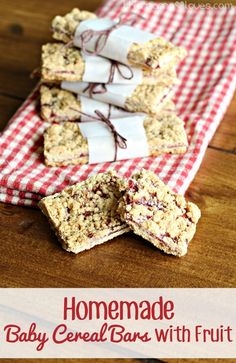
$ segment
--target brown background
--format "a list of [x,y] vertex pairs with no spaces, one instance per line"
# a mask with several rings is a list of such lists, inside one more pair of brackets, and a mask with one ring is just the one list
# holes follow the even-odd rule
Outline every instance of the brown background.
[[[201,167],[187,194],[190,199],[198,204],[202,210],[202,218],[199,224],[196,236],[191,243],[188,255],[180,259],[164,255],[142,239],[131,234],[121,237],[77,256],[64,252],[60,247],[44,216],[37,210],[3,204],[0,204],[0,255],[1,287],[235,287],[236,266],[235,261],[235,250],[236,234],[235,225],[236,209],[235,204],[236,190],[236,132],[235,128],[236,114],[236,98],[235,96],[216,134],[210,144]],[[0,127],[3,128],[35,84],[29,77],[30,72],[40,64],[40,45],[51,40],[49,26],[51,18],[56,14],[63,14],[75,6],[89,10],[97,8],[101,1],[69,0],[46,1],[38,0],[0,0],[0,104],[1,114]],[[63,360],[64,363],[71,363],[73,360]],[[221,1],[221,3],[230,2],[235,4],[235,1]],[[88,363],[92,360],[80,360]],[[1,360],[8,363],[12,360]]]

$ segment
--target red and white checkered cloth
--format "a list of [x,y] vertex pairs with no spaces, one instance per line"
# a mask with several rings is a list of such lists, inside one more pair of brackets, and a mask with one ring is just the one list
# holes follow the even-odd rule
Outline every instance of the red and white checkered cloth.
[[181,193],[185,192],[201,164],[205,151],[233,95],[236,85],[236,7],[214,9],[190,8],[184,5],[172,4],[158,4],[141,1],[125,1],[109,0],[99,10],[99,15],[114,18],[118,17],[123,11],[141,14],[146,18],[141,20],[137,15],[137,26],[170,40],[176,45],[184,46],[188,51],[188,56],[178,69],[178,73],[181,83],[177,90],[175,100],[177,104],[177,111],[186,122],[186,128],[189,138],[189,147],[187,153],[183,155],[168,155],[100,164],[65,167],[46,167],[43,162],[42,147],[44,130],[50,125],[41,120],[36,111],[37,91],[30,95],[23,105],[14,116],[0,138],[0,201],[14,204],[34,206],[42,196],[58,192],[66,186],[85,179],[89,176],[96,173],[114,169],[124,176],[130,176],[133,172],[142,168],[147,168],[153,170],[174,190]]

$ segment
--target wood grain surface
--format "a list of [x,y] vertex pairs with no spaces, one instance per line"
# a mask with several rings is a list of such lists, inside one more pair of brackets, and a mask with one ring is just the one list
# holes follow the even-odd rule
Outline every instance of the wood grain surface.
[[[236,131],[235,127],[236,115],[236,98],[235,96],[224,118],[208,148],[203,162],[197,175],[187,193],[187,197],[198,204],[202,211],[202,217],[195,237],[190,246],[188,255],[180,259],[164,255],[145,241],[131,233],[76,256],[63,251],[60,246],[46,219],[39,210],[3,204],[0,204],[0,255],[1,287],[236,287],[236,251],[235,247],[236,237],[235,221],[236,215],[235,199],[236,195]],[[0,0],[0,107],[1,111],[0,128],[3,128],[35,84],[35,80],[28,78],[31,71],[39,65],[40,55],[40,46],[51,39],[49,26],[51,18],[57,13],[62,14],[76,6],[84,9],[93,10],[102,3],[98,0],[87,1],[83,0],[54,1],[30,0]],[[183,360],[163,360],[174,363],[178,363]],[[220,1],[234,4],[236,1]],[[80,360],[79,362],[93,362],[90,360]],[[112,363],[118,363],[118,360],[108,360]],[[73,363],[68,358],[64,363]],[[37,362],[37,360],[28,360],[29,363]],[[6,359],[1,362],[14,362]],[[46,360],[55,362],[63,360]],[[224,360],[210,360],[219,362]]]

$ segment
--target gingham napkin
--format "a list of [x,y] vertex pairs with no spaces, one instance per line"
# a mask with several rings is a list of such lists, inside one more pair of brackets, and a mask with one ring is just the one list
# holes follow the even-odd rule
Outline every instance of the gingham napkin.
[[0,139],[1,156],[0,165],[0,201],[21,205],[37,205],[38,200],[43,196],[58,192],[66,186],[85,179],[90,175],[113,169],[127,177],[140,168],[147,168],[153,170],[174,190],[180,193],[185,192],[201,164],[205,151],[231,99],[236,86],[236,7],[215,9],[191,8],[183,5],[150,3],[142,1],[126,1],[109,0],[98,11],[98,15],[114,18],[118,17],[123,11],[141,14],[146,18],[142,19],[137,15],[137,26],[170,40],[176,45],[184,46],[188,51],[188,56],[178,69],[178,75],[181,82],[177,90],[175,99],[179,115],[185,120],[189,141],[188,151],[183,155],[168,155],[100,164],[56,168],[49,168],[44,165],[42,152],[43,132],[49,125],[41,120],[36,111],[37,97],[37,90],[33,92],[14,116]]

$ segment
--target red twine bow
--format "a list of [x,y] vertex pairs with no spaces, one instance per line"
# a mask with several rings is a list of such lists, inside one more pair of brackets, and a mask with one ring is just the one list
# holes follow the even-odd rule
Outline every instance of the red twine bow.
[[[133,70],[127,65],[126,65],[114,60],[110,60],[111,64],[110,68],[110,72],[108,80],[108,83],[113,83],[114,78],[115,74],[115,71],[117,71],[121,77],[127,80],[129,80],[133,78]],[[127,77],[123,72],[122,67],[126,68],[130,73],[129,77],[128,75]]]
[[[110,71],[108,79],[108,83],[113,83],[116,69],[117,71],[121,77],[125,79],[129,80],[133,78],[133,72],[131,68],[127,65],[125,65],[113,60],[109,61],[111,62]],[[92,98],[92,95],[97,94],[102,94],[107,92],[106,84],[104,83],[96,83],[92,82],[87,85],[82,91],[84,93],[88,92],[90,98]],[[122,71],[122,67],[124,67],[130,71],[130,75],[126,76]]]
[[117,132],[114,126],[110,120],[111,109],[111,105],[109,105],[108,114],[107,118],[102,112],[98,111],[100,110],[95,110],[94,113],[99,117],[92,116],[85,113],[81,111],[75,110],[77,109],[71,108],[71,109],[81,114],[82,115],[92,118],[92,119],[100,121],[105,123],[109,128],[114,138],[115,150],[114,160],[112,161],[116,161],[117,160],[117,156],[118,148],[119,147],[122,149],[126,149],[127,147],[127,139],[125,138]]
[[[117,132],[114,126],[111,122],[109,118],[109,117],[105,117],[99,110],[95,110],[95,112],[99,118],[99,120],[105,123],[110,129],[113,135],[114,139],[115,146],[115,150],[114,161],[118,160],[117,159],[117,155],[118,149],[119,146],[121,149],[126,149],[127,147],[127,139],[125,138]],[[110,117],[110,107],[109,109],[109,115]]]
[[[123,79],[129,80],[133,78],[133,72],[131,68],[129,66],[113,60],[110,60],[111,66],[110,64],[110,69],[107,84],[113,83],[115,74],[116,69],[117,71]],[[94,94],[101,94],[107,92],[106,84],[104,83],[95,83],[93,82],[84,88],[83,92],[89,91],[89,95],[90,97]],[[123,69],[122,71],[122,67],[123,67],[129,70],[130,74],[129,75],[125,75]]]

